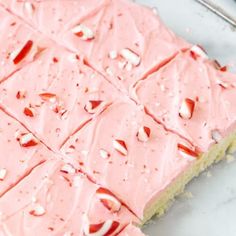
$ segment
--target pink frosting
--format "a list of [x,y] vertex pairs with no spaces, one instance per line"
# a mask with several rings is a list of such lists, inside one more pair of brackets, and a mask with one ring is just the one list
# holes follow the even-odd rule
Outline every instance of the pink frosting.
[[23,1],[11,0],[0,0],[0,5],[1,5],[12,12],[17,15],[29,25],[51,38],[58,39],[58,34],[66,29],[68,24],[76,22],[85,18],[95,13],[111,0],[68,0],[32,0]]
[[[141,231],[131,225],[140,223],[136,216],[141,220],[146,210],[168,186],[194,162],[201,151],[207,151],[212,144],[220,140],[235,128],[236,101],[235,96],[236,76],[218,68],[206,59],[206,54],[197,46],[195,50],[187,51],[190,45],[175,35],[163,25],[158,16],[150,9],[125,0],[70,0],[30,1],[0,0],[0,45],[0,106],[4,111],[0,110],[0,196],[0,235],[29,236],[36,235],[75,236],[142,235]],[[132,96],[133,101],[126,96]]]
[[[189,44],[175,35],[168,29],[164,25],[156,14],[151,9],[138,5],[126,0],[93,0],[92,3],[84,0],[74,1],[60,1],[59,5],[57,1],[41,1],[37,3],[33,1],[30,8],[30,3],[18,2],[14,0],[2,0],[2,4],[9,8],[14,12],[24,18],[23,19],[64,46],[84,56],[92,66],[102,73],[114,84],[120,89],[125,91],[139,80],[152,71],[164,64],[180,51],[189,47]],[[91,32],[92,36],[86,40],[78,30],[78,26],[86,27]],[[123,54],[123,50],[128,50],[128,58]],[[130,59],[130,53],[132,58]]]
[[[135,97],[137,101],[144,105],[153,116],[160,122],[164,124],[169,129],[173,130],[188,139],[203,151],[207,151],[210,145],[214,143],[216,138],[220,139],[229,133],[235,125],[236,103],[235,95],[236,89],[236,76],[232,74],[218,70],[210,63],[199,58],[197,60],[189,56],[189,52],[181,54],[167,65],[157,72],[151,75],[145,80],[140,82],[135,89],[136,94]],[[192,99],[195,103],[195,107],[191,119],[184,119],[179,115],[181,104],[187,98]]]
[[[26,66],[6,81],[0,85],[0,103],[6,110],[23,123],[45,143],[51,148],[57,150],[60,146],[68,137],[96,114],[98,113],[114,100],[121,96],[119,92],[114,89],[103,77],[88,67],[78,60],[75,54],[70,53],[59,47],[55,47],[44,51],[41,54],[34,62]],[[92,110],[89,109],[91,101],[102,101],[97,107]],[[29,109],[33,114],[24,113],[25,109]],[[52,97],[44,97],[45,93],[50,93]],[[20,98],[16,95],[20,93],[24,94]]]
[[[183,144],[192,149],[186,141],[171,133],[164,130],[163,127],[157,124],[138,107],[133,104],[126,101],[114,104],[105,110],[101,115],[90,122],[71,138],[68,141],[62,148],[63,153],[67,156],[68,161],[75,161],[94,179],[99,183],[108,188],[115,194],[137,215],[142,218],[145,210],[156,196],[190,165],[195,158],[181,154],[177,148],[178,144]],[[125,142],[127,150],[117,150],[115,140],[121,140]],[[148,127],[152,133],[147,140],[139,128]],[[136,136],[139,131],[139,137]]]
[[128,225],[118,236],[144,236],[144,235],[139,228],[136,227],[132,225]]
[[97,232],[104,232],[108,231],[111,224],[115,222],[113,226],[114,232],[110,236],[114,235],[123,229],[127,225],[132,222],[137,222],[137,220],[125,207],[121,206],[118,212],[114,214],[108,210],[98,197],[97,192],[99,186],[89,181],[86,176],[72,169],[67,168],[68,172],[66,172],[65,164],[59,161],[54,160],[50,160],[34,169],[32,173],[26,177],[16,186],[4,195],[0,200],[1,224],[2,235],[19,235],[30,236],[34,233],[45,236],[79,236],[84,235],[88,236],[105,235],[105,233],[90,234],[86,233],[90,225],[101,224],[105,223],[103,229],[97,228]]
[[13,187],[23,178],[36,166],[48,159],[52,158],[52,155],[41,143],[37,143],[35,146],[24,147],[22,142],[20,142],[24,140],[22,138],[24,134],[31,135],[24,127],[14,120],[8,116],[0,109],[0,148],[1,152],[0,165],[0,197],[8,190]]
[[[50,45],[50,41],[44,39],[25,25],[15,17],[8,12],[1,8],[0,9],[0,33],[1,31],[0,40],[1,47],[0,50],[0,62],[1,66],[0,75],[0,82],[6,79],[13,73],[21,68],[26,64],[33,60],[33,59],[37,54],[39,48],[43,48],[48,45]],[[33,43],[25,55],[18,60],[15,60],[29,40],[32,40]]]

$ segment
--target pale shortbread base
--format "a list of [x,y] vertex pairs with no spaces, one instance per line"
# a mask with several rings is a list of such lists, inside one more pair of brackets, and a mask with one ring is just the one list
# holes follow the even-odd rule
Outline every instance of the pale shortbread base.
[[208,167],[214,163],[219,161],[223,159],[228,152],[233,153],[236,149],[236,133],[233,133],[219,143],[212,146],[208,153],[202,154],[200,158],[189,168],[182,174],[162,192],[157,198],[154,204],[146,210],[144,218],[143,223],[144,224],[155,215],[160,216],[164,214],[171,204],[176,196],[183,192],[185,187],[188,182],[198,175]]

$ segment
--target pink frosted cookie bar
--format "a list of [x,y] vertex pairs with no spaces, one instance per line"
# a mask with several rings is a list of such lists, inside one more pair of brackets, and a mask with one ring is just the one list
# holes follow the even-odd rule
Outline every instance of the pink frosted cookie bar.
[[7,193],[0,199],[1,224],[3,235],[16,236],[31,236],[35,234],[45,236],[97,236],[113,236],[120,232],[125,226],[133,222],[137,223],[137,219],[113,196],[99,186],[89,181],[86,177],[71,166],[63,163],[59,161],[51,160],[35,168],[33,172],[22,180],[21,182]]
[[[29,23],[33,22],[34,27],[47,34],[51,35],[56,41],[70,49],[83,55],[90,64],[104,75],[119,88],[125,91],[127,89],[149,73],[164,64],[180,51],[189,47],[189,44],[175,35],[168,29],[164,25],[156,14],[151,9],[136,4],[126,0],[120,0],[100,1],[99,5],[97,0],[93,3],[86,1],[57,1],[57,0],[34,2],[24,2],[8,1],[2,0],[3,4],[8,5],[17,14],[23,16]],[[80,9],[84,9],[80,15]]]
[[36,166],[48,159],[51,159],[53,156],[38,140],[21,125],[13,119],[0,110],[0,174],[0,197],[7,191],[14,186],[32,170]]
[[67,155],[67,159],[80,167],[97,182],[108,188],[128,206],[138,217],[143,218],[147,209],[155,202],[161,192],[189,167],[196,158],[197,154],[194,149],[186,141],[171,133],[164,130],[163,127],[154,122],[150,117],[146,115],[142,109],[129,102],[121,102],[112,105],[68,140],[68,141],[62,148],[62,152]]
[[72,50],[82,53],[91,65],[93,67],[104,74],[108,79],[120,89],[124,91],[133,85],[139,80],[155,69],[164,64],[180,51],[190,46],[185,41],[179,38],[166,28],[157,15],[150,9],[146,7],[138,5],[130,1],[124,0],[113,0],[101,10],[91,16],[71,24],[67,31],[60,36],[64,39],[61,43]]
[[0,74],[0,82],[5,79],[10,75],[21,68],[26,64],[32,61],[40,52],[44,48],[50,45],[49,40],[44,39],[39,35],[33,31],[19,20],[18,18],[11,15],[11,14],[0,7],[0,33],[1,31],[0,38],[0,42],[1,46],[0,51],[0,63],[1,67]]
[[144,235],[140,229],[132,225],[128,225],[124,230],[120,232],[121,233],[117,235],[119,236],[144,236]]
[[8,9],[28,24],[48,37],[55,39],[58,39],[58,35],[67,28],[68,25],[73,24],[80,20],[87,18],[94,14],[104,6],[110,2],[110,0],[46,0],[41,1],[35,0],[25,0],[21,1],[15,0],[0,0],[0,5]]
[[82,63],[77,55],[70,53],[59,47],[54,47],[41,53],[40,57],[32,63],[16,73],[6,81],[0,85],[0,104],[10,113],[23,123],[45,143],[50,147],[57,150],[60,146],[68,137],[96,114],[100,112],[115,99],[121,96],[119,92],[105,79],[100,75]]
[[145,80],[138,83],[135,89],[135,96],[136,100],[145,106],[150,114],[154,116],[156,120],[162,123],[169,129],[173,130],[186,138],[203,151],[206,152],[212,144],[218,142],[224,137],[228,136],[235,129],[236,115],[236,101],[235,97],[236,91],[236,76],[228,72],[221,71],[203,58],[204,54],[201,52],[202,56],[192,51],[181,54],[167,65],[157,72],[151,75]]

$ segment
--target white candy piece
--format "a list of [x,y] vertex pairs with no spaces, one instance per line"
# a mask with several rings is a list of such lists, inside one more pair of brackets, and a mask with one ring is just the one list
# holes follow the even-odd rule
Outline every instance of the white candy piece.
[[229,88],[231,85],[225,82],[220,80],[221,79],[217,79],[216,82],[218,84],[225,88]]
[[120,55],[130,63],[135,66],[138,66],[140,64],[141,60],[141,58],[135,53],[129,49],[125,48],[127,49],[122,49],[120,53]]
[[99,152],[101,157],[105,159],[107,159],[111,156],[110,155],[106,150],[102,149],[101,148]]
[[190,161],[194,161],[197,159],[193,156],[192,156],[181,150],[179,150],[179,152],[183,158],[184,158]]
[[31,17],[33,15],[34,11],[34,7],[32,3],[30,2],[25,2],[24,5],[25,10]]
[[133,69],[133,65],[129,62],[128,62],[125,67],[127,71],[131,71]]
[[16,58],[18,54],[19,54],[22,49],[23,48],[17,48],[19,49],[15,49],[15,50],[11,52],[10,57],[10,58],[13,62],[14,58]]
[[4,168],[0,169],[0,181],[3,181],[5,179],[7,172],[8,171]]
[[109,67],[108,66],[105,70],[107,75],[110,76],[114,76],[114,73],[113,73],[111,68]]
[[119,56],[118,55],[117,51],[113,50],[109,52],[109,58],[111,59],[115,59]]

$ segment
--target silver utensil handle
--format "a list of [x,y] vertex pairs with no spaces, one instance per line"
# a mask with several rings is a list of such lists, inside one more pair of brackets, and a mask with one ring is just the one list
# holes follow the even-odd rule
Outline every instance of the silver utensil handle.
[[198,2],[202,5],[209,9],[210,10],[214,13],[219,16],[224,20],[233,26],[236,27],[236,19],[231,16],[225,11],[221,8],[215,4],[208,0],[195,0]]

